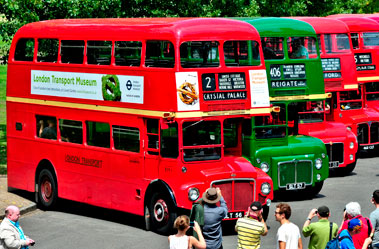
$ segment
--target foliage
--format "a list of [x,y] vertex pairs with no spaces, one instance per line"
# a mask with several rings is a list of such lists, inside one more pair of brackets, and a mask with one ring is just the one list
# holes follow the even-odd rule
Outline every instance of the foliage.
[[3,65],[4,66],[0,66],[0,174],[2,174],[6,173],[6,107],[5,103],[6,87],[6,73],[7,67]]
[[6,61],[8,52],[12,38],[18,28],[27,23],[38,21],[53,19],[78,18],[101,18],[142,17],[213,17],[256,16],[323,16],[340,13],[368,13],[379,12],[379,0],[285,0],[281,1],[271,0],[0,0],[0,14],[3,14],[6,19],[0,18],[0,62]]

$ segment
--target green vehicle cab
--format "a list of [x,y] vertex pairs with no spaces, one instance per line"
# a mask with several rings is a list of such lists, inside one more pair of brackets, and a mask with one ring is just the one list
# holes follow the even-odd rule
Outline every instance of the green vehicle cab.
[[253,25],[260,33],[269,85],[270,102],[273,106],[271,116],[265,117],[253,117],[244,121],[243,132],[243,155],[256,167],[260,168],[272,178],[275,195],[290,191],[301,191],[312,196],[318,194],[329,175],[329,159],[324,142],[317,138],[299,134],[299,124],[309,121],[313,114],[307,112],[312,104],[319,103],[323,104],[326,97],[323,79],[322,69],[316,33],[311,25],[301,21],[282,18],[238,18]]

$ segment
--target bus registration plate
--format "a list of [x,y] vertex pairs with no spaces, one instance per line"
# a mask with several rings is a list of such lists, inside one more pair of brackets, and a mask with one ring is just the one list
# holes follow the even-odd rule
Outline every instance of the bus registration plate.
[[373,145],[369,145],[371,146],[364,146],[363,149],[366,150],[371,150],[375,148],[375,146]]
[[286,190],[291,190],[304,189],[305,187],[305,183],[303,182],[301,183],[291,183],[286,185]]
[[337,161],[332,161],[330,162],[329,163],[329,168],[335,168],[339,166],[339,162]]
[[236,219],[244,217],[244,213],[246,212],[242,211],[238,211],[236,212],[228,212],[228,213],[224,219]]

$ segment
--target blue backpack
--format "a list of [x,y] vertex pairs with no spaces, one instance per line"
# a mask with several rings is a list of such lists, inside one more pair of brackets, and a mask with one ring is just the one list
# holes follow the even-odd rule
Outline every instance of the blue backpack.
[[337,237],[333,239],[331,239],[332,234],[332,230],[333,224],[334,223],[330,222],[330,233],[329,240],[325,248],[326,249],[340,249],[340,241],[346,238],[350,238],[347,236]]

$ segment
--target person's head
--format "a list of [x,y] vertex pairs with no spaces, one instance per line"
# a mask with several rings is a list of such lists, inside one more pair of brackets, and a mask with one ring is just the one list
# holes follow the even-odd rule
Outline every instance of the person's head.
[[178,229],[180,231],[186,231],[189,227],[189,221],[190,223],[189,217],[185,215],[180,215],[182,216],[177,217],[174,223],[174,228]]
[[356,217],[356,216],[361,214],[361,208],[358,202],[351,202],[347,204],[345,208],[346,212],[346,215],[347,213],[349,219]]
[[374,202],[374,204],[379,204],[379,190],[376,190],[373,192],[372,199]]
[[360,220],[358,219],[353,219],[348,222],[348,231],[353,234],[357,234],[361,232],[362,226],[362,224]]
[[263,212],[262,208],[262,204],[258,201],[253,202],[249,207],[248,210],[248,215],[252,217],[259,217],[259,215]]
[[318,216],[321,218],[328,218],[330,214],[330,211],[328,207],[326,206],[320,206],[317,210]]
[[215,204],[220,200],[221,196],[217,190],[216,188],[208,188],[203,194],[203,202],[207,203],[208,204]]
[[49,127],[51,127],[55,126],[55,124],[54,120],[50,119],[48,119],[47,122]]
[[291,209],[289,205],[285,203],[280,203],[276,206],[275,217],[278,222],[284,219],[289,219],[291,215]]
[[10,220],[14,222],[17,222],[20,216],[20,211],[18,207],[11,205],[12,206],[8,206],[5,210],[5,217],[6,217]]

